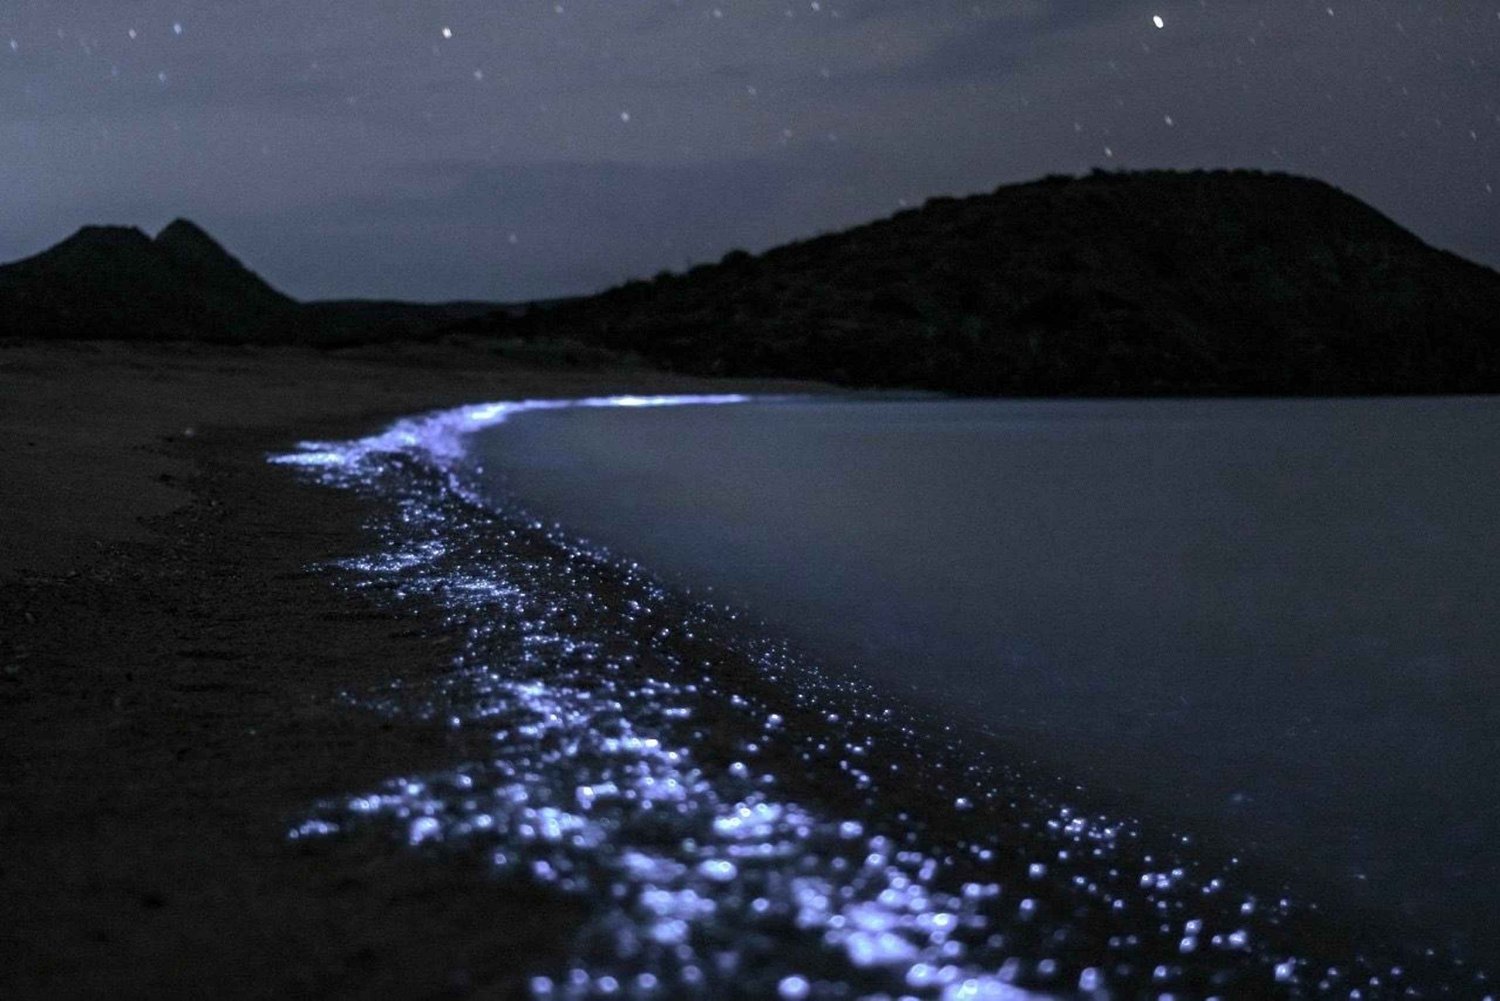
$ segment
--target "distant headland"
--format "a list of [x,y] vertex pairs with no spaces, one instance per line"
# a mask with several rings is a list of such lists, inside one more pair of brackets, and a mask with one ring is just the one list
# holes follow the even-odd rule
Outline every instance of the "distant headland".
[[194,223],[178,218],[153,238],[134,226],[88,226],[40,254],[0,267],[0,336],[19,338],[238,343],[289,343],[331,347],[354,343],[427,337],[452,322],[498,309],[495,303],[418,304],[359,300],[301,303],[271,287]]

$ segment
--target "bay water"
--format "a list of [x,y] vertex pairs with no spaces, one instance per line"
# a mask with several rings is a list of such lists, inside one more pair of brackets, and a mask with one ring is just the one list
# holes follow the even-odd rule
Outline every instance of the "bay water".
[[930,709],[959,730],[991,740],[1015,760],[1078,781],[1102,800],[1242,852],[1299,885],[1351,909],[1417,922],[1493,957],[1500,903],[1500,403],[1476,399],[1104,401],[1000,401],[796,399],[718,407],[573,409],[525,413],[475,436],[471,456],[493,491],[679,586],[737,607],[820,658]]

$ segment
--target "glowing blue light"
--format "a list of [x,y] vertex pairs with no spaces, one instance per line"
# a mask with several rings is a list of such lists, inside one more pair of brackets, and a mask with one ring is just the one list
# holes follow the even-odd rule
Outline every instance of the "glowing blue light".
[[802,1001],[810,995],[810,985],[806,978],[799,975],[792,975],[783,978],[778,985],[778,995],[785,1001]]
[[[1177,854],[1142,853],[1132,823],[1092,816],[1025,789],[1001,770],[966,761],[962,784],[940,787],[941,799],[981,822],[1006,811],[1021,824],[940,849],[923,832],[922,819],[886,809],[880,769],[860,767],[880,745],[893,783],[929,774],[914,725],[774,644],[744,641],[732,615],[687,605],[638,567],[597,552],[532,519],[492,510],[467,485],[462,461],[467,435],[528,411],[576,407],[644,407],[740,403],[745,396],[642,396],[486,403],[398,421],[377,435],[343,443],[310,443],[270,461],[298,468],[307,479],[369,492],[390,502],[379,551],[332,564],[347,583],[399,608],[410,601],[443,611],[464,640],[450,671],[347,697],[351,705],[457,723],[482,751],[473,763],[330,800],[287,832],[294,840],[379,828],[427,851],[472,851],[515,879],[529,879],[590,905],[571,968],[529,981],[535,997],[714,994],[732,984],[756,996],[849,995],[854,982],[882,985],[875,997],[917,992],[926,1001],[1019,1001],[1043,997],[1018,985],[1032,980],[1103,992],[1107,955],[1037,955],[1078,909],[1137,925],[1109,939],[1108,950],[1156,952],[1134,964],[1139,981],[1159,958],[1162,986],[1220,954],[1246,985],[1295,981],[1299,961],[1269,952],[1287,900],[1259,915],[1251,898],[1235,916],[1222,873],[1206,873]],[[828,761],[847,814],[791,799],[774,763],[752,756],[772,745],[804,762]],[[752,664],[784,699],[730,689],[708,661],[673,662],[678,635]],[[815,952],[820,958],[818,984],[788,965]],[[1032,899],[1001,892],[1029,879],[1045,883]],[[1067,907],[1054,906],[1058,888],[1073,895]],[[817,720],[809,733],[785,720]]]
[[373,456],[406,453],[439,466],[448,466],[463,456],[463,439],[477,431],[500,424],[517,414],[534,411],[572,408],[627,408],[724,405],[749,402],[751,398],[740,394],[714,394],[708,395],[617,396],[574,399],[503,401],[457,408],[399,421],[379,434],[342,443],[302,442],[296,451],[270,456],[272,463],[311,467],[353,467]]

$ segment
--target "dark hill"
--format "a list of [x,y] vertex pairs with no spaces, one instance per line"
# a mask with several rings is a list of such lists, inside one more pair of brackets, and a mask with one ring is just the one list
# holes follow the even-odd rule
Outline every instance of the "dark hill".
[[180,220],[171,224],[154,240],[135,227],[86,227],[65,241],[37,255],[0,268],[0,330],[8,334],[41,337],[103,337],[117,339],[154,339],[257,340],[270,338],[276,329],[294,319],[298,305],[262,281],[193,224]]
[[698,373],[808,377],[864,386],[912,387],[980,394],[1184,394],[1493,392],[1500,388],[1500,274],[1433,249],[1368,206],[1325,183],[1291,176],[1237,172],[1108,174],[1046,179],[964,199],[939,198],[883,221],[752,255],[740,252],[680,275],[667,274],[518,316],[498,314],[456,328],[510,337],[574,341],[637,354],[672,368]]
[[214,295],[272,313],[292,303],[290,298],[277,291],[230,254],[197,225],[184,219],[176,219],[156,236],[155,245],[174,266],[178,276],[202,290],[212,290]]
[[136,228],[91,226],[35,256],[0,267],[0,336],[52,339],[189,340],[247,343],[303,343],[324,346],[432,336],[439,327],[495,309],[495,304],[457,303],[437,305],[359,301],[300,303],[271,287],[195,224],[179,218],[152,238]]

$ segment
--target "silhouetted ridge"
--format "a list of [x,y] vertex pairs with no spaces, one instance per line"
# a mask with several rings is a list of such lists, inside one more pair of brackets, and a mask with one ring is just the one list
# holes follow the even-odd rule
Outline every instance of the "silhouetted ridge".
[[231,261],[238,266],[239,262],[230,256],[208,233],[191,221],[177,217],[157,234],[155,241],[159,246],[175,248],[188,253],[198,253],[208,256],[215,256]]
[[306,343],[328,345],[431,336],[437,327],[493,309],[494,304],[419,304],[353,301],[302,305],[270,286],[193,222],[177,218],[152,239],[135,227],[87,226],[55,246],[32,257],[0,267],[0,336],[52,338]]
[[73,235],[49,250],[44,254],[64,254],[88,252],[92,250],[142,248],[150,245],[151,239],[137,227],[125,226],[89,225],[82,227]]
[[290,305],[292,300],[276,290],[247,268],[197,225],[183,219],[176,219],[157,234],[154,243],[183,274],[185,278],[201,286],[217,287],[225,297],[239,297],[247,303],[258,302],[261,308],[272,310]]
[[248,269],[200,227],[190,221],[178,218],[158,232],[154,242],[156,246],[178,262],[198,267],[210,271],[248,273]]
[[[53,272],[61,275],[79,272],[103,260],[123,260],[133,255],[150,254],[152,245],[152,239],[137,227],[114,226],[84,226],[71,236],[43,252],[17,264],[24,264],[31,273]],[[0,269],[1,277],[7,269]]]
[[967,198],[939,198],[885,220],[752,255],[739,251],[680,275],[669,273],[519,316],[499,314],[455,328],[513,338],[579,342],[637,354],[674,369],[707,374],[810,377],[854,385],[921,388],[980,394],[1175,394],[1491,392],[1500,387],[1500,274],[1427,246],[1371,207],[1321,181],[1249,171],[1161,172],[1049,178]]
[[276,326],[293,318],[295,304],[256,277],[194,225],[179,220],[153,240],[134,227],[86,227],[53,248],[0,269],[0,331],[27,336],[151,339],[257,340],[273,337]]

